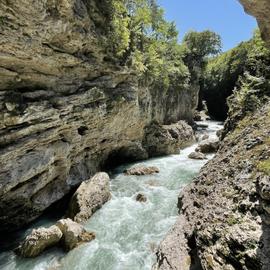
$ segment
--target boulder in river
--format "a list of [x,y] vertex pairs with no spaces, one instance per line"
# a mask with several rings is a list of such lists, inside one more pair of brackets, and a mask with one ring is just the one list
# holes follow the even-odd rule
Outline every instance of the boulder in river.
[[205,154],[204,154],[200,152],[193,152],[187,156],[191,159],[201,160],[206,159],[206,158]]
[[71,199],[68,211],[68,217],[79,223],[84,222],[92,216],[95,211],[102,207],[102,205],[108,201],[111,197],[109,184],[110,180],[109,175],[106,173],[101,172],[96,174],[89,180],[82,183],[77,190]]
[[143,194],[139,193],[136,197],[136,201],[141,202],[146,202],[147,201],[147,197]]
[[63,242],[65,250],[69,251],[70,250],[84,243],[89,242],[94,239],[95,239],[95,235],[93,232],[89,232],[85,230],[83,226],[75,222],[70,219],[62,219],[57,222],[56,226],[62,231],[63,235]]
[[41,227],[37,229],[33,229],[31,233],[27,236],[20,246],[15,250],[20,256],[29,258],[32,257],[36,257],[41,254],[44,250],[57,245],[61,246],[68,251],[78,246],[83,243],[88,242],[95,239],[95,233],[86,231],[83,226],[75,222],[70,219],[61,219],[54,225],[48,228]]
[[149,175],[159,173],[159,169],[157,167],[153,166],[147,167],[143,165],[142,166],[138,166],[130,168],[131,169],[127,169],[123,172],[127,175],[135,175],[139,176],[144,175]]
[[37,229],[33,229],[31,233],[25,239],[21,245],[17,248],[16,252],[23,257],[35,257],[41,254],[44,250],[57,244],[58,244],[63,234],[61,230],[55,225],[51,226],[52,227],[46,228],[42,227]]
[[145,129],[145,133],[143,141],[143,146],[149,154],[149,157],[159,156],[173,154],[178,154],[180,149],[194,143],[195,139],[194,133],[192,127],[184,121],[180,121],[177,123],[169,125],[162,125],[155,121],[148,125]]
[[209,139],[209,135],[208,134],[204,134],[201,139],[204,140],[205,140]]
[[219,140],[217,139],[207,139],[209,140],[205,140],[199,143],[199,144],[195,151],[197,152],[206,153],[212,153],[217,151],[219,146]]

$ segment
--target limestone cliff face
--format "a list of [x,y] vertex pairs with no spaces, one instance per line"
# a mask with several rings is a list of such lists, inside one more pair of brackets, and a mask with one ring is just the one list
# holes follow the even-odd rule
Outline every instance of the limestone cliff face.
[[257,19],[259,27],[261,31],[263,39],[270,45],[270,8],[269,1],[267,0],[239,0],[243,5],[245,9],[245,11],[251,15],[253,15]]
[[113,152],[131,153],[138,159],[148,157],[141,145],[145,126],[155,119],[162,123],[168,123],[181,119],[192,120],[192,111],[196,104],[196,89],[175,92],[171,88],[167,94],[161,94],[147,86],[139,86],[138,79],[134,72],[111,59],[106,50],[107,38],[105,28],[107,21],[105,0],[0,0],[0,210],[0,230],[13,229],[29,222],[41,214],[43,210],[61,198],[82,181],[94,174]]

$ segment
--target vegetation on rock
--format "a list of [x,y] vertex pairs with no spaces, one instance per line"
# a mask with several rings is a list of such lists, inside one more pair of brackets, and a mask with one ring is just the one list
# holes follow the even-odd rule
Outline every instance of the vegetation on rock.
[[269,65],[270,61],[270,53],[261,38],[259,30],[256,30],[252,39],[247,42],[243,42],[233,49],[209,60],[207,64],[204,72],[202,88],[203,99],[206,100],[209,112],[213,116],[218,119],[222,120],[226,119],[229,108],[226,102],[227,98],[232,95],[234,90],[236,91],[232,101],[229,101],[230,105],[230,108],[237,106],[246,111],[251,111],[258,107],[260,101],[263,101],[265,95],[269,95],[269,84],[268,82],[270,71]]
[[163,9],[159,7],[155,0],[113,0],[111,6],[112,15],[109,30],[110,36],[109,43],[107,48],[119,59],[122,64],[126,64],[135,69],[138,74],[142,77],[143,81],[152,82],[155,86],[161,85],[162,90],[166,91],[172,84],[176,86],[186,87],[199,76],[192,75],[195,71],[198,73],[196,69],[201,68],[206,57],[210,55],[214,55],[220,52],[221,42],[219,35],[210,31],[198,32],[191,32],[187,33],[183,40],[183,44],[178,44],[178,32],[174,22],[167,22],[164,17],[164,13]]

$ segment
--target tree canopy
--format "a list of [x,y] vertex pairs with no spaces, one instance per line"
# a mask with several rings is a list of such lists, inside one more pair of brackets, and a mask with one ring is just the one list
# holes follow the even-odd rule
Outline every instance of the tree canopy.
[[118,60],[124,65],[128,65],[136,71],[138,75],[144,78],[150,78],[150,80],[162,85],[165,90],[172,82],[176,81],[184,86],[188,84],[192,78],[190,70],[195,65],[201,68],[201,64],[207,56],[217,54],[220,50],[221,42],[219,36],[211,31],[197,32],[189,32],[185,37],[182,44],[178,44],[178,33],[175,23],[166,21],[164,17],[164,10],[157,4],[156,0],[113,0],[108,2],[110,2],[112,11],[111,22],[108,26],[108,30],[110,34],[109,43],[107,47]]

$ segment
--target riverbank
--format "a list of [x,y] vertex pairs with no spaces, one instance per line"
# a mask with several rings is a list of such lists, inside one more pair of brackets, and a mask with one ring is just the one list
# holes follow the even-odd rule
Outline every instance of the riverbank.
[[[143,162],[128,164],[118,167],[111,172],[111,183],[112,199],[85,224],[85,228],[96,233],[96,240],[88,244],[86,244],[70,252],[66,255],[60,250],[56,248],[47,251],[39,257],[34,259],[23,259],[16,257],[12,251],[6,251],[0,254],[1,269],[6,270],[18,269],[20,270],[71,269],[110,269],[136,269],[140,270],[145,269],[150,269],[155,260],[155,250],[160,242],[177,219],[177,199],[180,189],[189,184],[196,175],[207,160],[193,160],[188,158],[188,155],[196,149],[197,143],[187,148],[181,150],[180,154],[151,159]],[[123,170],[136,164],[144,164],[148,166],[156,166],[160,169],[160,173],[152,176],[128,176],[123,174]],[[208,134],[212,137],[216,136],[216,131],[223,127],[215,122],[209,122],[206,130],[199,131],[200,134]],[[141,192],[147,199],[146,203],[137,202],[136,197]],[[46,220],[41,220],[37,225],[49,226],[53,223]],[[214,156],[208,154],[208,160]]]

